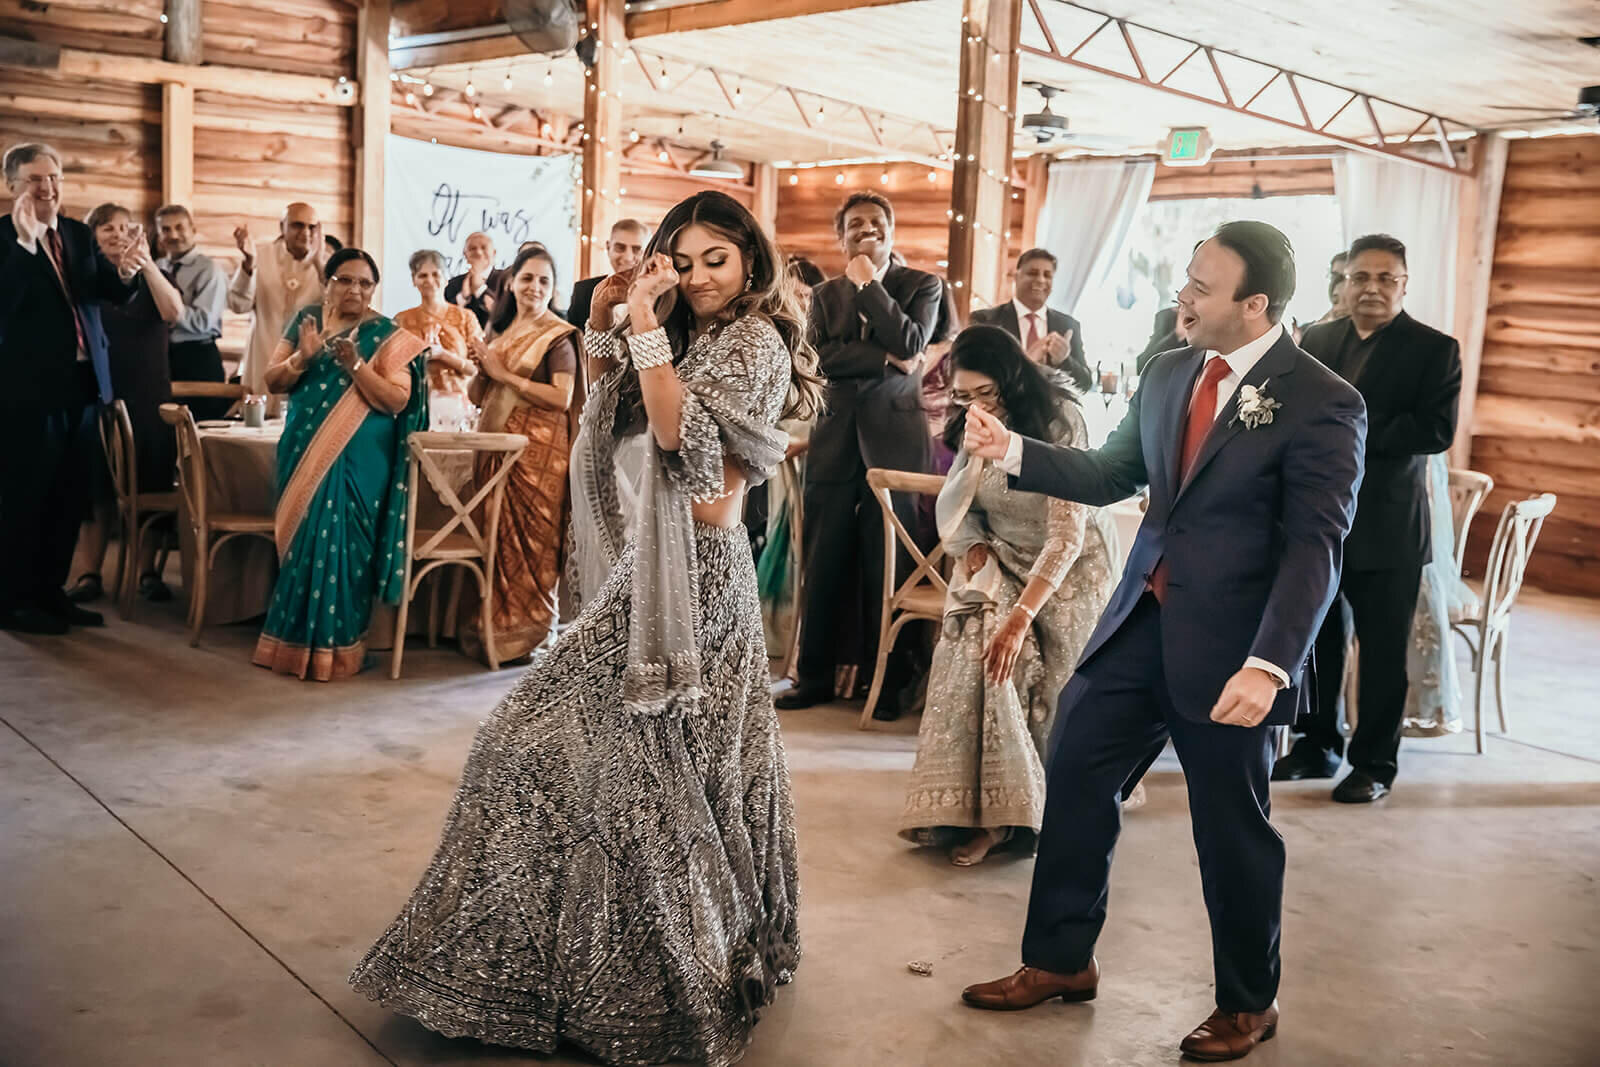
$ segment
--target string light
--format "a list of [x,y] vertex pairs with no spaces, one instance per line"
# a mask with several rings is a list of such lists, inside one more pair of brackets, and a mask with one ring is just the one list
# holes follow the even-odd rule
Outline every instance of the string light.
[[835,175],[835,183],[841,185],[845,182],[845,177],[844,172],[840,172]]
[[670,86],[670,77],[664,65],[661,68],[659,76],[661,84],[664,87]]
[[825,121],[825,110],[823,104],[819,103],[816,115],[816,118],[819,123]]
[[788,179],[788,183],[792,186],[797,185],[799,181],[799,177],[797,173],[791,173]]
[[466,97],[471,98],[475,96],[476,89],[469,75],[469,78],[464,89],[464,93]]
[[640,133],[636,130],[631,130],[629,134],[629,140],[633,143],[637,143],[640,141],[641,137]]
[[544,80],[545,87],[553,84],[553,68],[548,68]]
[[424,82],[423,91],[424,96],[431,97],[434,93],[434,86],[429,82]]
[[888,171],[883,171],[880,177],[880,183],[885,185],[889,184],[890,179],[890,175]]
[[508,69],[505,75],[503,86],[505,91],[509,92],[513,90],[513,79],[511,71]]
[[658,152],[658,160],[663,163],[670,163],[670,155],[664,148]]
[[938,178],[938,172],[934,170],[930,169],[928,173],[927,178],[930,183],[936,182]]
[[416,102],[416,97],[413,92],[407,91],[405,94],[405,103],[409,106],[415,106]]

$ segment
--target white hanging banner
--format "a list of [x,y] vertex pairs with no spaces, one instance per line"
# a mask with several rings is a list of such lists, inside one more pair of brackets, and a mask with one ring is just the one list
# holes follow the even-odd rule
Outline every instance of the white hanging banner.
[[481,230],[494,240],[497,268],[509,267],[523,242],[539,241],[549,249],[556,264],[558,286],[553,305],[563,307],[571,290],[579,234],[576,192],[582,165],[577,155],[535,156],[491,153],[392,136],[387,137],[385,153],[385,235],[381,308],[389,316],[419,303],[410,281],[408,258],[419,249],[432,249],[443,255],[446,277],[467,271],[461,250],[468,235]]

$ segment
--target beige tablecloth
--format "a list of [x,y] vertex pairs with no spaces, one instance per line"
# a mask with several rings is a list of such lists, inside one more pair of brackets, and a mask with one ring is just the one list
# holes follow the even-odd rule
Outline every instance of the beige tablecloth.
[[[276,503],[277,445],[283,429],[282,420],[269,420],[265,427],[253,429],[234,422],[224,426],[201,424],[199,430],[207,472],[207,508],[210,513],[237,512],[271,515]],[[241,537],[220,547],[208,582],[206,625],[234,623],[264,616],[269,605],[278,570],[275,546],[263,538]],[[438,528],[451,514],[424,479],[420,479],[417,526],[424,529]],[[440,453],[439,464],[459,493],[466,493],[472,478],[472,451]],[[396,608],[377,603],[369,633],[369,647],[377,650],[392,647]],[[418,592],[407,628],[412,634],[425,632],[434,576],[430,575]],[[191,590],[196,553],[186,514],[180,521],[184,589]],[[451,637],[458,612],[445,610],[444,634]],[[443,568],[441,576],[447,584],[455,568]],[[471,603],[476,603],[476,589],[471,589]],[[463,573],[468,588],[474,583]]]

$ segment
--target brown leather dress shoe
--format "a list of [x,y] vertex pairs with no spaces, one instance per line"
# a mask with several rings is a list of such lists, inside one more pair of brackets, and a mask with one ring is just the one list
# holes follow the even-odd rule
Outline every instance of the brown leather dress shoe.
[[1097,962],[1093,958],[1085,969],[1071,974],[1061,974],[1024,966],[1008,977],[967,987],[961,996],[967,1004],[979,1009],[1006,1011],[1028,1009],[1057,996],[1065,1002],[1083,1002],[1095,999],[1099,975]]
[[1245,1057],[1259,1044],[1275,1036],[1279,1018],[1279,1010],[1275,1000],[1265,1011],[1258,1013],[1225,1013],[1219,1009],[1182,1041],[1180,1047],[1185,1056],[1200,1061],[1215,1062],[1235,1060]]

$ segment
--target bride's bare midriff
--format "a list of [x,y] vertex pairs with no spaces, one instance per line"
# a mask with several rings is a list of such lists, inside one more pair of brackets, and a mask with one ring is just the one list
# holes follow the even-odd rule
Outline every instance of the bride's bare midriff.
[[725,528],[737,525],[742,519],[746,478],[737,468],[724,462],[724,490],[726,495],[714,501],[706,502],[697,502],[692,505],[692,514],[694,521],[703,525]]

